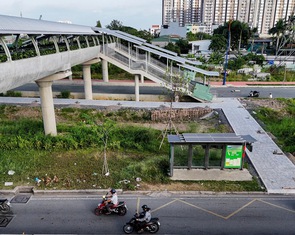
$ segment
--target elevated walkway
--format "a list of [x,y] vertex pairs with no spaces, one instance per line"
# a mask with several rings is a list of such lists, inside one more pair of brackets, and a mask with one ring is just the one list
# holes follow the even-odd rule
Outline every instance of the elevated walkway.
[[[218,72],[209,71],[203,70],[195,66],[202,64],[199,62],[193,62],[179,56],[175,53],[153,45],[148,43],[143,39],[131,35],[126,33],[102,28],[83,26],[8,16],[0,15],[0,93],[7,91],[30,82],[34,82],[61,72],[67,73],[74,65],[83,64],[83,76],[87,78],[87,84],[85,84],[86,96],[90,98],[91,88],[90,65],[101,59],[114,64],[130,73],[143,78],[147,78],[169,89],[177,92],[181,92],[198,100],[204,102],[211,101],[210,86],[204,81],[196,81],[195,75],[198,73],[208,76],[219,76]],[[12,44],[7,43],[5,39],[7,35],[15,39]],[[107,68],[106,63],[103,63],[103,72],[107,77]],[[192,82],[198,82],[197,89]],[[207,89],[200,88],[202,85]]]

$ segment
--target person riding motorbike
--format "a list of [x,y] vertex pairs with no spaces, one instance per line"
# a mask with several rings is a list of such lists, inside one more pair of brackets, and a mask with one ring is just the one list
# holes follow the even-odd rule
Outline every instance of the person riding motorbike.
[[144,230],[145,225],[149,222],[150,222],[151,218],[151,213],[150,209],[147,205],[143,205],[142,208],[143,211],[140,213],[138,218],[137,219],[138,223],[139,221],[139,228],[138,233],[142,233]]
[[109,198],[106,205],[106,210],[107,208],[108,213],[105,214],[111,214],[111,210],[110,208],[118,205],[118,197],[115,189],[112,188],[109,192],[112,194],[110,195],[105,196],[108,198]]

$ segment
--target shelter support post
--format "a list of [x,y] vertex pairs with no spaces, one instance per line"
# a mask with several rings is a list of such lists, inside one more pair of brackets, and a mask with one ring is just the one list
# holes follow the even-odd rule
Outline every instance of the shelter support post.
[[226,149],[226,145],[223,145],[222,147],[222,151],[221,166],[221,170],[225,169],[224,168],[225,163]]
[[193,150],[193,145],[191,144],[189,144],[188,149],[188,169],[190,170],[192,168],[192,164]]
[[174,161],[174,146],[172,143],[170,146],[170,174],[171,178],[173,175]]
[[205,154],[205,169],[207,170],[209,167],[209,161],[210,149],[210,145],[208,144],[206,145]]

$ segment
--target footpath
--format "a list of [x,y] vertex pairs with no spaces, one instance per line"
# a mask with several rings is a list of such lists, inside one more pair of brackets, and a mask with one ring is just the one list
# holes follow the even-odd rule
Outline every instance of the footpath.
[[[212,81],[211,83],[210,81],[210,86],[215,87],[222,87],[231,86],[236,87],[257,86],[295,86],[295,82],[274,82],[254,81],[226,81],[226,83],[224,86],[222,81],[216,82]],[[112,79],[108,81],[110,82],[103,82],[103,80],[93,79],[92,78],[92,82],[95,86],[95,84],[104,85],[122,85],[122,86],[126,85],[130,85],[136,83],[132,80],[114,80]],[[55,83],[60,83],[67,84],[71,83],[76,84],[82,84],[84,83],[82,79],[76,79],[72,80],[66,79],[61,80],[55,81]],[[144,83],[140,83],[140,85],[149,86],[161,86],[162,88],[162,85],[154,82],[150,80],[145,80]]]

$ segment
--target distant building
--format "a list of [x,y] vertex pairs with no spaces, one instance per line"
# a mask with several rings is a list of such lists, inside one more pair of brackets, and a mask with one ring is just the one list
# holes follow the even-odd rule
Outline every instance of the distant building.
[[179,25],[178,21],[173,21],[175,22],[171,22],[167,25],[162,25],[161,32],[160,31],[160,36],[169,35],[178,35],[178,37],[185,38],[186,38],[187,30],[187,28]]
[[209,52],[209,47],[211,43],[211,40],[199,40],[197,41],[192,41],[189,43],[193,46],[190,48],[192,48],[190,53],[193,54],[208,54]]
[[159,36],[160,34],[161,29],[160,25],[152,25],[152,26],[149,31],[150,31],[150,34],[154,36]]
[[295,10],[295,0],[255,0],[257,1],[249,0],[171,0],[162,0],[162,25],[167,25],[172,21],[178,21],[180,26],[184,26],[187,24],[201,24],[205,25],[205,32],[211,34],[212,34],[215,26],[222,25],[230,20],[238,20],[247,23],[252,28],[257,27],[258,32],[261,36],[265,36],[270,28],[274,27],[276,23],[279,19],[287,20]]
[[201,33],[205,33],[206,31],[206,27],[205,25],[195,24],[186,24],[187,33],[190,32],[194,33],[192,34]]

